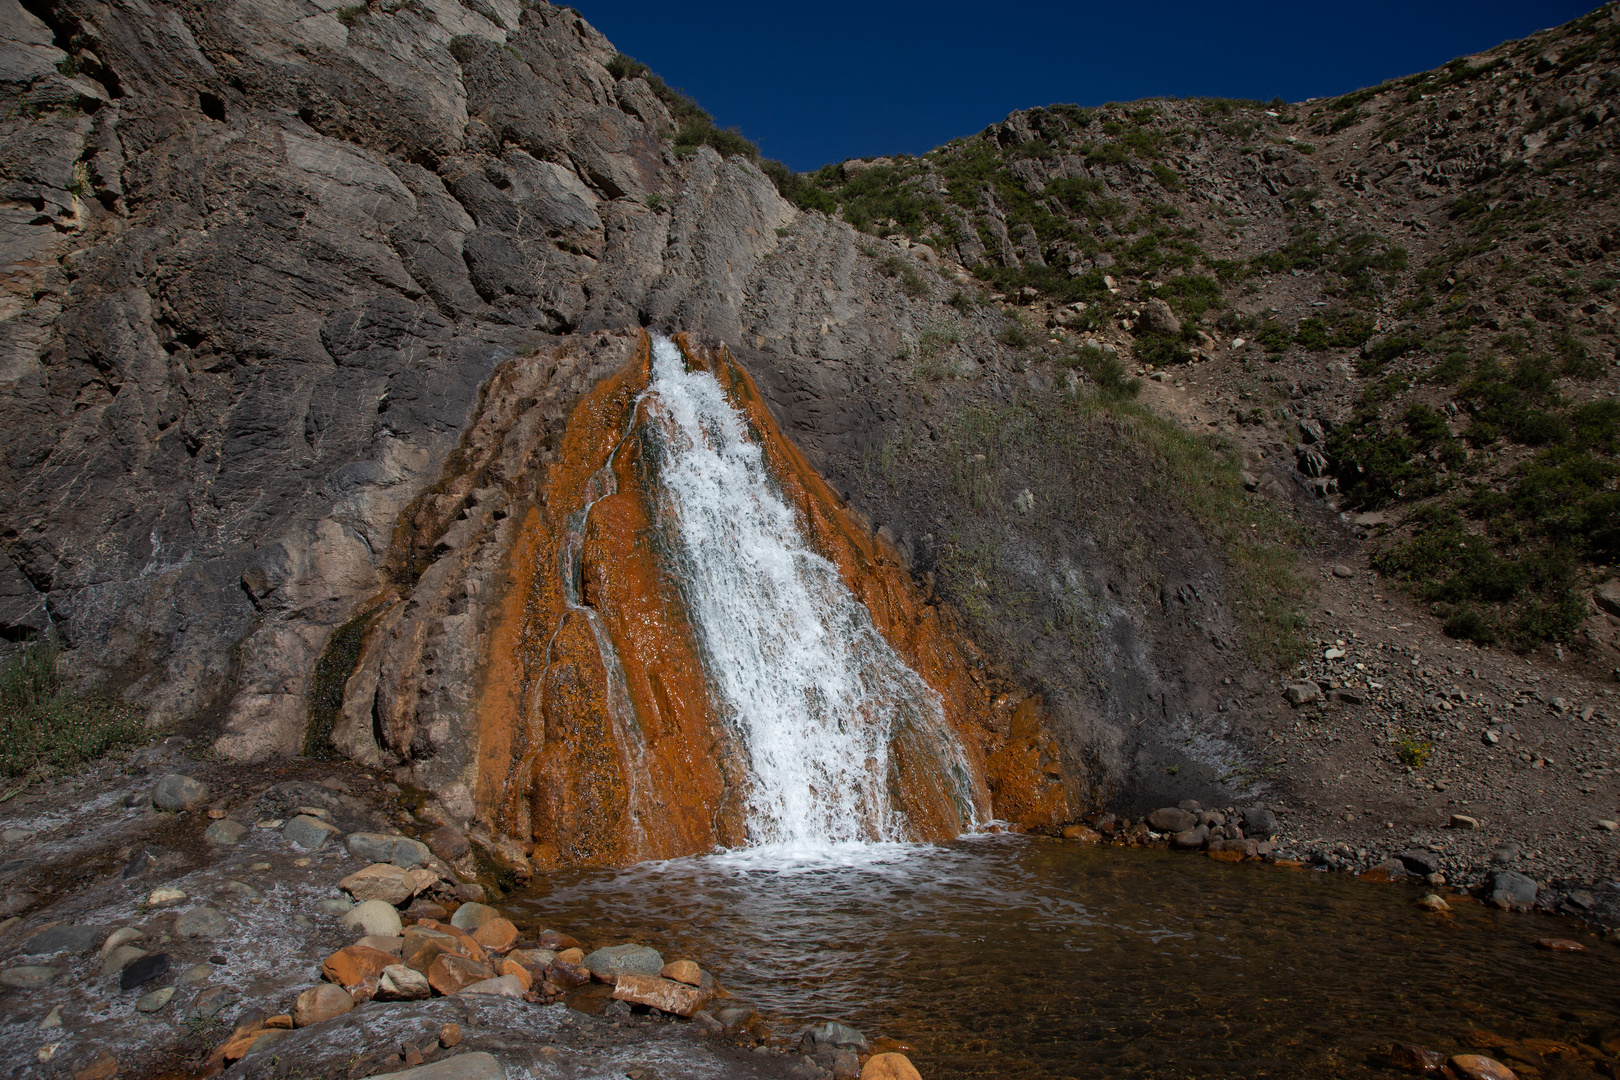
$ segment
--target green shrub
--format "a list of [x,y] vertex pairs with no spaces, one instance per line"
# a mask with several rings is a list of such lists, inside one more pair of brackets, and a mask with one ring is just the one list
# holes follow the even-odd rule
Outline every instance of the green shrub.
[[[352,28],[358,27],[362,16],[369,10],[366,4],[339,7],[335,14],[339,21],[347,27]],[[458,61],[465,62],[465,57],[456,54],[456,44],[458,39],[453,38],[450,47],[452,53]]]
[[1035,343],[1037,337],[1018,319],[1008,319],[998,331],[995,336],[995,340],[1001,344],[1010,348],[1020,349],[1029,347]]
[[58,650],[49,640],[26,644],[0,668],[0,775],[13,777],[25,774],[40,776],[66,771],[98,758],[112,750],[138,743],[143,731],[138,711],[117,699],[77,693],[65,686],[58,672]]
[[1100,397],[1107,401],[1119,401],[1134,397],[1141,391],[1141,380],[1127,377],[1125,366],[1116,356],[1094,347],[1084,347],[1060,359],[1060,365],[1070,367],[1080,367],[1095,386]]
[[1471,605],[1455,607],[1444,620],[1443,627],[1444,633],[1455,639],[1470,641],[1482,645],[1494,644],[1498,637],[1497,628],[1493,620],[1487,618]]

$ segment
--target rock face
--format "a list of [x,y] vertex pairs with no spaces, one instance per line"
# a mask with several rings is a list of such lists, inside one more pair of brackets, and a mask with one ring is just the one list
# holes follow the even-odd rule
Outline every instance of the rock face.
[[[905,439],[907,419],[988,409],[1018,383],[1016,353],[992,343],[957,350],[934,405],[906,359],[948,310],[933,251],[900,244],[893,253],[935,283],[913,297],[869,255],[871,241],[841,222],[795,210],[752,163],[704,149],[678,156],[665,137],[673,119],[644,79],[611,76],[612,46],[570,9],[540,3],[431,1],[342,19],[307,0],[288,8],[178,1],[156,15],[134,0],[42,0],[32,13],[6,0],[11,49],[0,79],[16,205],[4,234],[15,272],[0,283],[0,422],[14,435],[0,474],[0,631],[56,626],[77,672],[147,706],[153,722],[217,718],[217,751],[240,760],[327,749],[402,772],[500,869],[522,879],[533,867],[499,830],[537,841],[540,862],[606,861],[698,850],[739,839],[732,755],[706,759],[703,811],[671,815],[658,850],[630,853],[622,837],[622,778],[579,771],[605,744],[589,732],[525,747],[523,623],[512,618],[545,545],[529,535],[551,497],[578,499],[595,436],[569,419],[631,361],[642,325],[727,342],[729,350],[692,350],[732,366],[780,455],[791,456],[824,538],[868,569],[874,617],[977,726],[1002,817],[1062,822],[1065,809],[1122,790],[1150,807],[1167,792],[1168,734],[1215,712],[1207,691],[1235,635],[1219,562],[1184,513],[1155,506],[1132,510],[1162,549],[1140,582],[1096,554],[1100,526],[1073,509],[1093,502],[1017,477],[982,478],[1016,514],[996,520],[934,460],[903,459],[884,483],[864,463]],[[980,618],[990,654],[949,623],[952,610],[984,601],[991,587],[1033,605]],[[664,687],[677,728],[702,735],[693,687]],[[1042,262],[1032,236],[1001,231],[999,258]],[[1118,436],[1099,428],[1068,456],[1080,462],[1113,451]],[[938,801],[914,775],[900,780],[920,815]],[[594,677],[585,663],[569,707],[590,708]],[[974,570],[963,559],[979,548],[997,555]],[[933,813],[927,833],[949,833],[948,815]]]

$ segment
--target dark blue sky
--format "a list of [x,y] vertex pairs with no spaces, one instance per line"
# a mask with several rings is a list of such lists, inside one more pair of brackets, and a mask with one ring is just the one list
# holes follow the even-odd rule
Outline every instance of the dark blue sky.
[[772,156],[801,171],[854,156],[928,150],[951,138],[975,133],[1015,109],[1060,102],[1090,105],[1154,96],[1217,96],[1292,100],[1333,95],[1418,71],[1569,20],[1599,6],[1591,0],[1461,0],[1454,2],[1367,0],[1356,4],[1183,2],[972,4],[949,0],[932,4],[725,2],[694,5],[640,0],[573,0],[585,16],[619,47],[695,97],[724,126],[737,126]]

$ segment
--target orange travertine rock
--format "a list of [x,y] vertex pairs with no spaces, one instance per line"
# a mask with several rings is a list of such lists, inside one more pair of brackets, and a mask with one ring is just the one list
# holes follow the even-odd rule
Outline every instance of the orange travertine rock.
[[[653,498],[641,434],[649,418],[635,400],[650,381],[650,343],[645,337],[632,360],[578,403],[510,558],[511,582],[492,632],[479,702],[480,800],[507,833],[531,841],[536,865],[617,864],[683,855],[745,842],[746,758],[712,708],[693,629],[653,540]],[[786,500],[795,506],[810,544],[839,567],[841,577],[900,656],[941,696],[946,719],[963,746],[983,806],[1018,825],[1048,825],[1067,818],[1067,798],[1058,773],[1055,745],[1041,732],[1039,699],[1005,693],[983,674],[980,655],[948,611],[929,603],[893,550],[848,512],[779,429],[748,374],[726,352],[704,353],[677,337],[689,363],[712,372],[751,424]],[[929,752],[905,737],[890,746],[898,797],[916,839],[947,839],[966,828]]]

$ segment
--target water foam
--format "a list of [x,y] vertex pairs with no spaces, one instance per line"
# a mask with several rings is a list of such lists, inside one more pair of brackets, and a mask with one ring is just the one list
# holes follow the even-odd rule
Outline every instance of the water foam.
[[677,345],[655,337],[652,383],[644,401],[656,435],[661,527],[675,562],[720,713],[747,750],[752,776],[746,824],[756,856],[777,864],[865,858],[849,845],[905,841],[908,825],[890,795],[890,745],[901,737],[922,748],[949,783],[964,830],[984,817],[974,799],[966,758],[947,725],[938,695],[897,655],[840,577],[837,566],[807,546],[794,511],[781,497],[761,447],[750,438],[745,421],[711,373],[688,369]]

